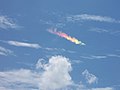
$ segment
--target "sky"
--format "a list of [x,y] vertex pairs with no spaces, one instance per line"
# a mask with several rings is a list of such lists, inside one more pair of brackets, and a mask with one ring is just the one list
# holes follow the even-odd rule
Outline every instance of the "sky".
[[0,90],[120,90],[120,70],[119,72],[120,65],[120,41],[119,43],[120,35],[120,11],[119,13],[120,4],[119,6],[120,0],[0,0]]

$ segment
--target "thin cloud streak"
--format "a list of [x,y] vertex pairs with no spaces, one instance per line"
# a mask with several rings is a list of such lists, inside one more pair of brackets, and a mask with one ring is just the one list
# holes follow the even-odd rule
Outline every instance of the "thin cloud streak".
[[54,29],[48,29],[48,33],[49,31],[51,33],[59,36],[66,39],[67,40],[68,40],[76,44],[81,45],[86,45],[86,44],[80,41],[74,37],[72,37],[63,32],[59,31],[58,32],[56,28]]
[[7,17],[8,16],[0,16],[0,28],[5,29],[13,28],[13,29],[18,27],[18,26],[12,19]]
[[38,44],[30,43],[15,41],[4,41],[10,45],[21,47],[26,47],[38,49],[42,47]]
[[108,57],[104,55],[91,55],[89,56],[80,56],[81,58],[86,59],[104,59]]
[[14,52],[1,46],[0,47],[0,55],[8,56],[9,55],[15,55],[12,53]]
[[100,33],[109,33],[111,31],[109,30],[108,30],[100,28],[91,28],[89,31]]
[[92,21],[104,22],[113,23],[120,23],[120,21],[110,17],[105,16],[93,15],[85,14],[82,14],[78,15],[73,15],[69,16],[66,18],[68,22],[71,22],[72,20],[72,22],[85,20]]
[[51,48],[47,47],[43,49],[46,49],[44,50],[51,51],[56,51],[63,52],[67,52],[73,54],[71,53],[76,53],[76,51],[68,50],[67,50],[63,48]]
[[84,56],[80,56],[80,58],[93,60],[96,59],[94,60],[103,59],[101,60],[108,58],[120,58],[120,55],[118,54],[108,54],[104,55],[92,55]]
[[119,35],[120,34],[120,30],[109,30],[101,28],[95,27],[97,28],[90,28],[90,30],[88,31],[99,33],[107,33],[113,35]]

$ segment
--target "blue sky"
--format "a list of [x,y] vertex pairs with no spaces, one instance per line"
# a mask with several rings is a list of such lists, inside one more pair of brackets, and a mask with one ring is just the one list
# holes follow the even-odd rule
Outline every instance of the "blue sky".
[[[27,1],[21,0],[1,0],[0,3],[0,90],[120,90],[120,74],[119,70],[120,66],[120,41],[119,43],[120,35],[120,15],[119,11],[120,5],[119,6],[120,1],[116,0],[88,0],[77,0],[75,1],[71,0],[67,1],[63,0],[33,0],[25,0]],[[49,33],[47,29],[55,29],[55,28],[59,31],[63,32],[85,43],[87,45],[78,45],[56,35]]]

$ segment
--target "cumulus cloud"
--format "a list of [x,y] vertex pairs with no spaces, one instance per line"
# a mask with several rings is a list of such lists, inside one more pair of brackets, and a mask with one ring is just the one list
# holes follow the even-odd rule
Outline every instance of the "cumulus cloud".
[[57,57],[52,57],[49,61],[49,63],[44,66],[44,68],[45,72],[40,76],[42,77],[40,81],[41,81],[40,86],[40,88],[41,86],[43,90],[54,90],[66,87],[67,86],[72,84],[72,80],[70,75],[69,74],[69,73],[71,70],[72,69],[71,64],[69,61],[70,60],[66,58],[61,56],[55,56]]
[[37,49],[42,47],[38,44],[30,43],[29,43],[16,41],[4,41],[10,45],[21,47],[26,47],[33,48]]
[[12,51],[1,46],[0,47],[0,55],[8,56],[9,55],[13,55],[13,51]]
[[46,67],[46,63],[45,59],[42,58],[38,60],[36,65],[36,69],[44,69],[45,65]]
[[91,84],[96,83],[98,82],[98,78],[94,75],[90,73],[89,72],[87,69],[86,70],[82,72],[82,74],[85,78],[87,81],[87,83]]
[[[109,87],[101,88],[88,88],[84,85],[82,83],[78,84],[75,84],[70,74],[70,73],[72,70],[72,66],[69,59],[65,57],[61,56],[52,56],[49,60],[48,62],[43,62],[46,60],[40,59],[35,66],[39,68],[33,70],[29,69],[22,69],[14,70],[4,71],[0,71],[0,90],[112,90],[114,89]],[[41,70],[41,66],[43,70],[42,72]],[[95,80],[90,81],[92,82]],[[92,77],[93,79],[93,76]]]
[[85,14],[82,14],[78,15],[72,15],[67,17],[67,21],[79,21],[84,20],[95,21],[102,22],[115,23],[119,23],[120,21],[117,20],[113,18],[105,16],[93,15]]
[[[41,72],[34,71],[27,69],[23,69],[10,71],[0,72],[0,87],[2,88],[6,88],[6,90],[18,90],[18,87],[21,90],[55,90],[60,89],[72,84],[72,80],[70,74],[68,73],[72,70],[71,63],[70,64],[69,59],[62,56],[54,56],[50,58],[48,63],[44,64],[43,70],[44,70],[41,74]],[[40,60],[37,65],[37,67],[39,63],[41,65]]]
[[2,72],[0,72],[0,87],[3,87],[7,89],[5,90],[10,90],[8,89],[13,90],[30,90],[31,88],[34,89],[32,88],[37,88],[37,84],[39,83],[39,73],[35,74],[37,73],[30,71],[32,70],[23,69],[19,69],[21,70],[17,70]]
[[0,28],[5,29],[13,28],[17,28],[18,26],[12,19],[7,17],[8,16],[0,16]]

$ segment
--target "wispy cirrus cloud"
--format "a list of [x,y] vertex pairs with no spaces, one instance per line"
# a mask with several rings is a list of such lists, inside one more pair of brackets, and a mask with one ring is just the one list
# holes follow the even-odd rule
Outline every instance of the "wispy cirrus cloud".
[[108,30],[100,28],[91,28],[89,31],[100,33],[109,33],[111,31],[109,30]]
[[114,90],[114,89],[110,87],[107,87],[103,88],[94,88],[91,90]]
[[[82,83],[78,84],[74,83],[74,82],[70,74],[70,73],[73,69],[72,70],[72,65],[69,59],[63,56],[52,56],[49,60],[48,62],[44,62],[43,64],[43,59],[38,61],[38,63],[36,65],[37,68],[33,70],[29,69],[22,69],[14,70],[4,71],[0,71],[0,89],[5,90],[113,90],[113,87],[97,88],[88,88],[84,85]],[[97,79],[94,79],[89,82],[92,83]],[[93,78],[93,75],[89,77],[89,79]],[[41,70],[42,68],[42,72]]]
[[120,58],[120,55],[118,54],[108,54],[107,56],[111,57],[115,57]]
[[120,30],[114,30],[101,28],[96,27],[94,28],[90,28],[89,31],[99,33],[107,33],[113,35],[119,35],[120,34]]
[[17,28],[19,26],[12,20],[13,19],[6,16],[0,15],[0,28],[5,29],[13,28]]
[[93,21],[103,22],[114,23],[120,23],[120,21],[110,17],[104,16],[95,15],[85,14],[81,14],[79,15],[73,15],[69,16],[66,18],[68,22],[70,21],[74,22],[75,21],[80,21],[84,20]]
[[0,47],[0,55],[8,56],[9,55],[15,55],[12,53],[14,52],[1,46]]
[[76,51],[68,50],[67,50],[63,48],[53,48],[48,47],[44,48],[45,50],[52,51],[58,51],[71,53],[76,53]]
[[105,55],[90,55],[88,56],[80,56],[81,58],[88,59],[104,59],[108,57]]
[[87,59],[94,60],[103,59],[101,60],[108,58],[120,58],[120,55],[118,54],[107,54],[103,55],[92,55],[80,56],[80,58]]
[[26,47],[38,49],[42,47],[38,44],[32,43],[23,42],[15,41],[2,41],[10,45],[16,46],[19,47]]
[[87,81],[87,83],[91,84],[96,83],[98,82],[98,78],[94,75],[90,73],[89,72],[87,69],[86,70],[82,72],[82,74],[85,78]]

